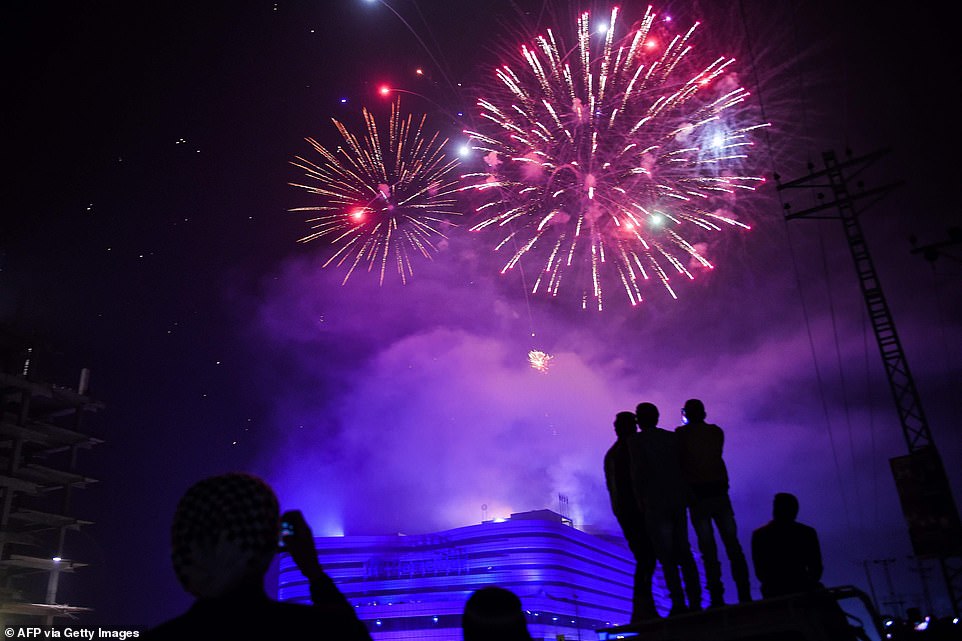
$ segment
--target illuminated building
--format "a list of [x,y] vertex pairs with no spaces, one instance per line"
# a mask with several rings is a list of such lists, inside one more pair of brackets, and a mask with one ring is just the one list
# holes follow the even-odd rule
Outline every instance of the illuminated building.
[[[596,629],[628,622],[634,561],[620,534],[592,534],[572,526],[571,521],[550,510],[512,514],[511,518],[421,535],[317,537],[318,560],[353,605],[377,641],[399,641],[412,639],[461,640],[461,616],[466,600],[475,589],[494,584],[511,590],[521,598],[533,639],[597,639]],[[279,600],[310,603],[307,582],[287,556],[279,564]],[[657,575],[655,599],[663,607],[668,601]]]

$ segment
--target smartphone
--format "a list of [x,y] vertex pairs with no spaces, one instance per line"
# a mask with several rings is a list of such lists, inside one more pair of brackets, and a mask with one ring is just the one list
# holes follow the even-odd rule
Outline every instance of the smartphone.
[[292,524],[288,519],[283,519],[281,522],[280,530],[279,534],[278,545],[280,549],[285,549],[285,538],[294,534],[294,529]]

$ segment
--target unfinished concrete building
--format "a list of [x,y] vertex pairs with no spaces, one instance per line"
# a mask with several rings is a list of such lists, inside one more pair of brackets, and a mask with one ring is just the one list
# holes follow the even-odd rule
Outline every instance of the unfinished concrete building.
[[58,588],[63,574],[72,573],[85,565],[81,560],[70,558],[71,538],[91,523],[72,513],[71,500],[76,491],[96,482],[81,472],[79,453],[103,442],[85,433],[85,417],[103,408],[101,404],[88,396],[89,370],[81,370],[75,389],[42,380],[37,372],[38,352],[35,342],[0,327],[0,621],[7,625],[54,625],[88,610],[80,604],[58,603]]

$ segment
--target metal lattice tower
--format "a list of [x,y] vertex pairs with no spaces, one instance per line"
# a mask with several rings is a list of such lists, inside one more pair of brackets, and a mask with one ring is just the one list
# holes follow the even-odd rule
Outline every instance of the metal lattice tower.
[[[938,558],[955,614],[959,614],[962,600],[962,532],[957,509],[912,376],[862,230],[856,203],[868,198],[879,199],[896,187],[897,183],[851,193],[848,184],[860,173],[889,151],[881,150],[864,156],[839,162],[833,151],[823,152],[824,169],[817,171],[809,164],[809,175],[783,183],[776,174],[777,191],[803,188],[817,190],[818,205],[794,213],[786,204],[786,219],[837,219],[841,221],[855,266],[856,272],[898,414],[909,455],[892,459],[891,463],[916,555],[929,558]],[[822,190],[830,191],[832,198],[827,201]],[[933,519],[941,526],[941,531],[932,527]]]
[[[924,447],[933,445],[932,437],[913,378],[910,372],[903,348],[897,334],[895,323],[884,295],[864,237],[855,204],[856,199],[883,195],[894,188],[894,184],[855,194],[849,192],[845,171],[850,170],[855,174],[866,168],[886,152],[880,151],[866,156],[839,163],[833,152],[824,152],[823,159],[826,169],[778,186],[779,190],[794,188],[829,188],[834,196],[833,200],[799,212],[786,213],[787,220],[802,218],[837,218],[842,222],[877,343],[879,347],[909,452],[913,453]],[[837,209],[837,216],[813,216],[830,208]],[[816,182],[826,179],[827,183]]]

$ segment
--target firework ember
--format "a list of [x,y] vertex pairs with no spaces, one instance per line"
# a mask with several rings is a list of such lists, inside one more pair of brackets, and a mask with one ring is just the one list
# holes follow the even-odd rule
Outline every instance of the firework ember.
[[332,152],[313,139],[306,139],[321,157],[316,163],[298,156],[291,164],[304,170],[310,183],[293,185],[321,197],[323,204],[296,208],[290,210],[320,212],[308,220],[312,231],[298,242],[326,239],[334,252],[323,265],[346,266],[345,284],[359,265],[366,265],[367,271],[378,270],[381,284],[389,267],[393,265],[404,284],[413,273],[412,254],[430,258],[438,249],[437,243],[446,237],[442,228],[453,224],[453,217],[460,215],[456,208],[457,160],[444,154],[447,139],[425,130],[425,116],[402,115],[399,102],[393,102],[385,147],[374,117],[367,109],[362,110],[366,132],[359,137],[338,120],[333,121],[344,142]]
[[553,356],[538,350],[531,350],[528,354],[529,363],[533,369],[543,372],[547,371]]
[[619,9],[612,9],[606,30],[592,31],[589,12],[578,18],[573,45],[551,30],[520,50],[521,62],[496,69],[497,87],[477,102],[486,127],[467,132],[484,161],[484,170],[466,175],[466,189],[494,196],[477,210],[484,218],[471,229],[497,232],[497,250],[509,253],[502,274],[529,258],[541,267],[531,291],[557,295],[564,286],[579,294],[583,307],[591,302],[602,310],[604,283],[620,283],[632,306],[640,302],[645,281],[659,281],[673,298],[670,274],[693,278],[693,270],[713,267],[697,243],[726,227],[749,228],[736,218],[733,208],[737,193],[754,190],[763,178],[743,174],[753,130],[766,125],[747,123],[743,108],[750,94],[736,82],[732,58],[716,57],[704,61],[695,55],[693,41],[698,23],[682,35],[671,35],[649,7],[643,18],[620,37]]

